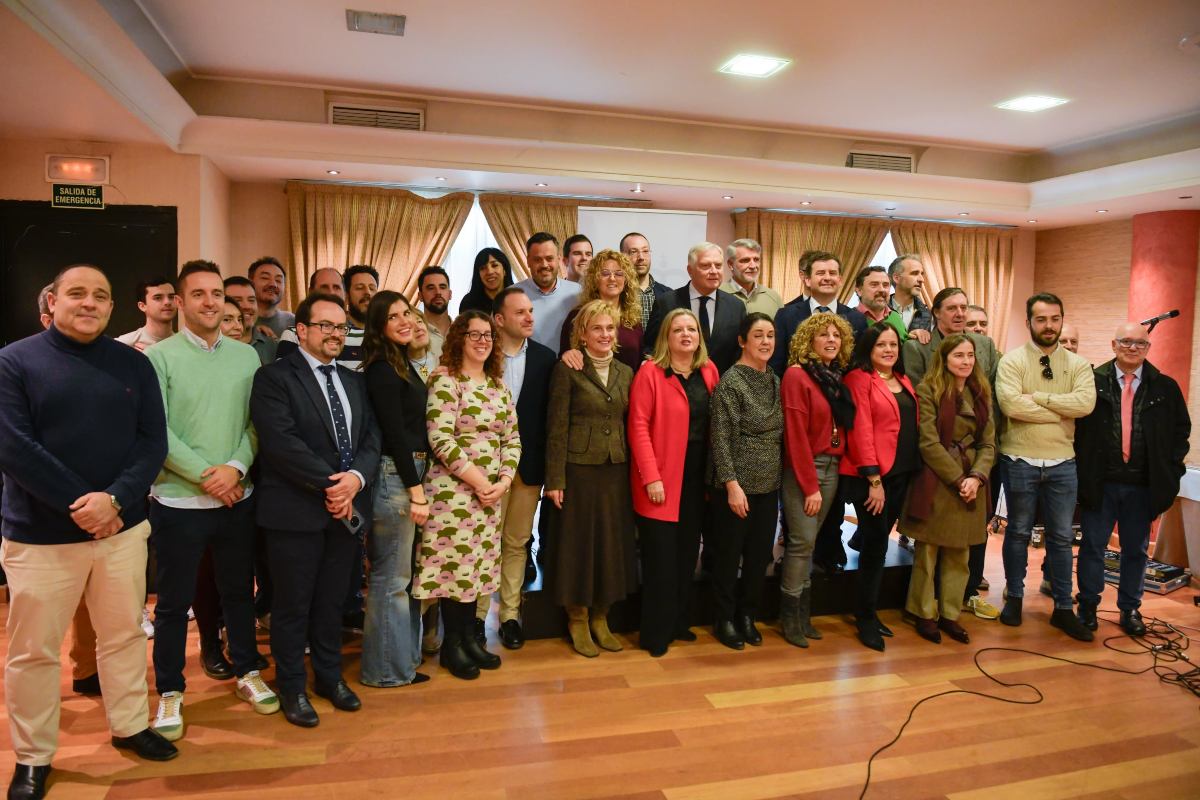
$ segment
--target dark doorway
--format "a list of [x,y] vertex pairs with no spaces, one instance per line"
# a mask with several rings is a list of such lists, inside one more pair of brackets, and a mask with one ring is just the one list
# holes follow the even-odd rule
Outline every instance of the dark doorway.
[[137,282],[155,275],[173,276],[177,271],[177,216],[175,207],[128,205],[114,206],[101,210],[53,209],[49,202],[0,200],[0,346],[40,331],[36,302],[38,293],[63,267],[82,262],[94,264],[104,270],[112,283],[115,306],[106,333],[114,337],[144,325],[144,316],[137,309],[134,296]]

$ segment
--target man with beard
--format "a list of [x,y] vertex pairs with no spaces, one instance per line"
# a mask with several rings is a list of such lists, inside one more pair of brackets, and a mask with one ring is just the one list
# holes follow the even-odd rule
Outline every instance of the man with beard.
[[240,276],[229,276],[224,282],[226,300],[234,302],[241,312],[242,334],[239,340],[243,343],[251,345],[258,355],[262,366],[275,360],[278,342],[261,331],[258,326],[258,304],[253,283],[247,278]]
[[895,292],[890,302],[891,307],[900,313],[906,329],[912,337],[923,343],[927,340],[916,331],[933,331],[934,320],[928,307],[924,304],[919,295],[924,285],[924,268],[918,256],[914,255],[900,255],[889,264],[888,273]]
[[890,307],[891,283],[886,270],[881,266],[868,266],[861,269],[855,279],[855,288],[860,300],[857,310],[865,316],[869,323],[886,322],[896,331],[902,343],[908,336],[900,313]]
[[351,329],[347,336],[343,352],[337,361],[353,370],[357,370],[362,358],[361,351],[367,311],[371,299],[379,288],[379,274],[373,267],[366,265],[356,265],[348,268],[342,278],[347,306],[348,321]]
[[997,363],[1001,360],[994,344],[989,337],[966,331],[968,299],[964,291],[957,287],[948,287],[938,292],[934,299],[932,314],[935,322],[931,333],[926,331],[925,342],[920,341],[914,336],[904,343],[901,352],[906,375],[915,385],[922,380],[944,337],[956,333],[965,333],[975,344],[977,363],[991,384],[995,384]]
[[261,329],[278,339],[287,328],[294,326],[295,318],[293,314],[279,309],[286,283],[286,275],[279,260],[271,256],[266,256],[255,261],[250,265],[247,276],[253,282],[258,308],[258,324]]
[[1040,505],[1045,522],[1046,558],[1050,559],[1054,609],[1049,623],[1080,641],[1092,641],[1093,634],[1074,613],[1071,594],[1072,550],[1072,520],[1078,485],[1075,457],[1075,420],[1092,413],[1096,402],[1096,389],[1091,368],[1086,360],[1058,345],[1065,310],[1061,300],[1051,293],[1038,293],[1027,299],[1027,325],[1032,339],[1027,345],[1009,352],[1000,360],[996,380],[997,399],[1007,423],[998,443],[1004,464],[1004,488],[1008,510],[1008,523],[1004,537],[1003,554],[1007,591],[1000,622],[1012,626],[1020,626],[1029,543],[1036,511]]
[[173,281],[164,277],[156,277],[139,283],[136,290],[137,308],[145,314],[145,325],[135,330],[117,337],[117,341],[135,348],[140,352],[173,334],[172,324],[175,319],[177,311]]
[[730,244],[725,251],[726,260],[730,271],[730,280],[722,285],[721,289],[742,299],[746,306],[747,313],[760,312],[773,319],[783,304],[782,297],[774,290],[760,284],[762,269],[762,246],[753,239],[739,239]]
[[[648,330],[651,316],[656,300],[663,295],[671,291],[669,287],[654,280],[651,271],[652,254],[648,241],[644,235],[632,231],[621,238],[619,250],[630,259],[639,283],[639,297],[641,304],[643,330]],[[654,342],[647,340],[652,350]]]
[[564,276],[567,280],[577,283],[581,283],[593,256],[593,246],[589,239],[583,234],[577,234],[568,238],[563,245]]
[[418,291],[429,336],[431,341],[439,353],[452,321],[448,313],[449,304],[453,295],[450,287],[448,274],[444,268],[435,265],[423,268],[418,277]]
[[531,276],[515,285],[527,294],[534,307],[534,325],[533,340],[547,347],[558,355],[562,325],[567,316],[577,303],[581,290],[580,284],[559,279],[559,247],[557,239],[551,234],[544,232],[537,232],[527,240],[527,262]]

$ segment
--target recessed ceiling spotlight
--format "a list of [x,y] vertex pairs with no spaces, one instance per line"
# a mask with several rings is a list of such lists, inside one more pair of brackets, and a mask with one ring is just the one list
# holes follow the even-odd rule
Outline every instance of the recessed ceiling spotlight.
[[1095,213],[1102,214],[1108,213],[1108,209],[1098,209]]
[[327,174],[332,175],[339,175],[341,171],[334,169],[329,169],[331,170],[327,170]]
[[448,179],[442,176],[436,176],[434,180],[444,182]]
[[548,187],[548,184],[544,182],[539,182],[534,185],[537,187]]
[[811,201],[801,201],[800,205],[803,206],[807,206],[811,205]]
[[733,195],[724,195],[723,194],[722,199],[729,200],[733,199]]
[[964,217],[969,216],[969,212],[959,212],[958,215],[962,217]]
[[644,191],[640,183],[637,183],[633,189],[629,190],[633,193],[643,193]]
[[1036,219],[1030,219],[1026,221],[1028,222],[1026,223],[1034,224],[1032,223],[1037,223],[1038,220]]
[[1178,199],[1183,200],[1188,200],[1193,198],[1193,196],[1191,195],[1186,195],[1182,196],[1179,196]]
[[718,71],[722,73],[751,77],[763,78],[771,76],[790,64],[792,60],[768,56],[749,54],[738,54],[720,67]]
[[893,206],[887,206],[886,208],[885,206],[885,211],[895,211],[897,207]]
[[1036,112],[1059,106],[1068,102],[1066,99],[1041,95],[1024,95],[996,104],[996,107],[1001,109],[1028,112]]

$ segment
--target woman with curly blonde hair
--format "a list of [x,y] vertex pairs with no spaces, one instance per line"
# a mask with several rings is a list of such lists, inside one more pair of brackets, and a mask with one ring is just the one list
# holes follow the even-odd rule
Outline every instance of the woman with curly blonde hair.
[[782,486],[783,507],[788,529],[781,584],[781,628],[785,639],[794,646],[808,647],[808,639],[821,639],[822,635],[811,623],[811,573],[813,549],[817,534],[836,501],[840,460],[845,451],[846,433],[854,421],[855,407],[841,378],[850,360],[854,342],[851,328],[842,317],[829,313],[816,313],[800,324],[788,346],[789,366],[784,373],[781,389],[784,418],[785,459]]
[[614,348],[617,360],[636,371],[640,367],[644,333],[641,322],[641,306],[636,275],[629,257],[617,251],[606,248],[594,256],[583,278],[582,289],[577,307],[569,313],[562,327],[559,352],[563,354],[568,365],[575,369],[581,369],[582,356],[570,340],[575,318],[581,308],[593,300],[602,300],[620,312],[617,322],[617,340]]

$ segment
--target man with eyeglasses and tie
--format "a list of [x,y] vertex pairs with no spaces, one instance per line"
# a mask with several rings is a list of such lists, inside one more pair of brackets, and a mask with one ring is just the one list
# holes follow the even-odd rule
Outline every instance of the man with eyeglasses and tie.
[[1029,541],[1037,508],[1041,506],[1046,534],[1046,558],[1051,560],[1051,584],[1054,606],[1049,623],[1078,640],[1091,642],[1094,633],[1074,614],[1071,594],[1072,540],[1072,518],[1078,486],[1075,458],[1075,421],[1092,413],[1096,403],[1096,386],[1089,362],[1059,345],[1065,309],[1061,300],[1051,293],[1037,293],[1025,302],[1031,342],[1002,356],[996,372],[996,396],[1007,423],[999,442],[1005,469],[1004,488],[1008,510],[1008,524],[1004,535],[1003,554],[1007,591],[1000,622],[1014,627],[1021,624]]
[[1184,471],[1191,427],[1187,404],[1176,381],[1158,370],[1147,358],[1151,346],[1145,326],[1129,322],[1118,327],[1111,342],[1114,358],[1094,370],[1096,408],[1077,422],[1075,445],[1078,473],[1082,536],[1078,559],[1079,619],[1089,630],[1097,630],[1097,610],[1104,588],[1104,554],[1115,524],[1118,530],[1121,553],[1117,597],[1121,628],[1132,637],[1147,633],[1139,610],[1143,594],[1151,522],[1173,504]]
[[349,329],[344,301],[333,294],[312,293],[295,309],[298,349],[256,372],[250,400],[251,418],[258,435],[260,472],[255,492],[258,497],[256,520],[265,533],[274,590],[270,631],[280,705],[288,722],[303,727],[315,727],[320,721],[306,694],[305,641],[310,645],[315,692],[341,711],[357,711],[362,703],[342,678],[341,649],[342,608],[353,561],[359,551],[361,532],[369,525],[372,508],[365,476],[375,475],[380,458],[381,435],[373,416],[362,375],[336,363]]

